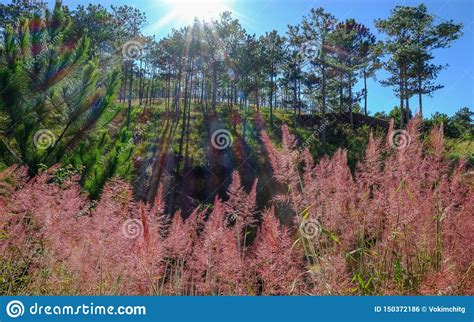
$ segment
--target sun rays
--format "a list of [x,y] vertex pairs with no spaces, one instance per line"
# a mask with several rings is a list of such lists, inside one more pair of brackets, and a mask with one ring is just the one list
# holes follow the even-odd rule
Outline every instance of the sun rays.
[[178,27],[189,25],[196,19],[206,22],[210,22],[218,18],[224,11],[234,11],[233,0],[156,0],[156,5],[165,11],[161,18],[151,25],[150,31],[155,31],[165,26]]

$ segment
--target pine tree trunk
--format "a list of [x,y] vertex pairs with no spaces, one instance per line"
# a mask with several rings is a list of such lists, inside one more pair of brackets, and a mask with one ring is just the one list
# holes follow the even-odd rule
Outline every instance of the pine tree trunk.
[[408,82],[408,78],[405,74],[404,83],[404,89],[405,95],[404,93],[405,101],[405,120],[406,124],[408,124],[410,111],[409,102],[409,93]]
[[139,106],[143,105],[142,104],[143,92],[143,79],[142,60],[140,60],[139,75],[139,85],[138,92],[139,98],[138,96]]
[[399,85],[399,89],[400,107],[400,127],[403,128],[404,126],[404,95],[403,76],[403,72],[401,67],[400,66]]
[[297,102],[297,80],[295,76],[294,81],[294,85],[293,89],[294,99],[293,107],[294,113],[293,113],[296,120],[296,116]]
[[128,102],[127,121],[127,129],[130,129],[131,116],[132,102],[132,98],[133,80],[133,64],[134,63],[130,62],[130,74],[129,85]]
[[348,84],[349,88],[349,109],[350,123],[352,128],[354,127],[353,114],[353,102],[352,85],[352,76],[353,75],[349,74]]
[[190,89],[190,92],[188,106],[187,117],[186,124],[187,122],[186,131],[186,139],[185,158],[185,162],[184,167],[186,170],[189,166],[189,148],[190,128],[190,124],[191,104],[191,97],[193,88],[192,83],[193,85],[193,63],[191,66],[191,72],[189,85]]
[[341,72],[340,76],[339,93],[339,112],[342,113],[343,113],[343,80],[343,73]]
[[273,90],[274,92],[273,83],[273,73],[270,78],[270,95],[269,99],[270,109],[270,125],[273,126]]
[[[326,124],[326,73],[324,57],[324,51],[322,51],[322,101],[321,108],[322,120],[322,124]],[[326,130],[324,126],[323,129],[321,133],[321,138],[324,143],[326,140]],[[322,44],[322,48],[324,48],[324,40],[323,38]]]
[[364,113],[367,117],[368,114],[367,107],[367,76],[365,70],[363,74],[364,84]]
[[422,88],[421,77],[419,77],[418,80],[418,89],[419,107],[419,113],[421,118],[423,117],[423,113],[422,96]]
[[217,99],[217,63],[215,60],[213,63],[212,86],[212,100],[211,107],[214,113],[216,111]]
[[256,105],[257,111],[258,113],[259,111],[260,106],[259,97],[259,89],[258,84],[255,92]]

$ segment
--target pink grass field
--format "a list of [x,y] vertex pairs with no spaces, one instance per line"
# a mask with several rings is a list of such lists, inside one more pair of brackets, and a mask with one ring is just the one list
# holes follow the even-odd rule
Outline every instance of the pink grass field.
[[[51,180],[52,169],[30,179],[24,168],[12,166],[0,175],[0,260],[3,294],[162,295],[377,295],[412,294],[474,295],[474,209],[473,174],[462,161],[455,164],[443,159],[443,128],[433,130],[428,140],[422,141],[419,131],[420,119],[414,118],[407,128],[410,142],[402,148],[394,148],[388,143],[393,131],[393,123],[386,141],[371,137],[366,152],[366,156],[353,174],[348,167],[346,151],[340,150],[331,157],[325,157],[316,164],[308,151],[299,151],[293,135],[283,126],[282,147],[276,147],[264,132],[262,137],[279,191],[268,210],[256,211],[256,183],[248,192],[241,186],[239,173],[234,171],[226,202],[216,198],[212,206],[200,206],[185,220],[178,211],[171,217],[165,215],[162,197],[167,191],[160,191],[153,205],[133,201],[131,185],[117,179],[109,181],[97,202],[91,202],[73,177],[60,184]],[[283,212],[292,214],[292,223],[282,223],[280,219]]]

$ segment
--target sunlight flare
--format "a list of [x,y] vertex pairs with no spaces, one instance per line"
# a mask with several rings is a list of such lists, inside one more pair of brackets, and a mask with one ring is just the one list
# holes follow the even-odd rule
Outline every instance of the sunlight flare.
[[169,12],[163,20],[176,20],[177,22],[186,24],[192,22],[196,18],[200,20],[209,21],[218,17],[223,12],[231,10],[230,1],[228,0],[164,0]]

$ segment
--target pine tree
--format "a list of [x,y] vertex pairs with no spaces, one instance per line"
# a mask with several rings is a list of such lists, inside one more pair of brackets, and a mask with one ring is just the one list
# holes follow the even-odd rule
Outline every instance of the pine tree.
[[18,26],[9,25],[5,28],[3,49],[0,54],[0,112],[2,116],[2,126],[7,147],[3,147],[1,152],[4,156],[8,153],[13,153],[14,157],[11,162],[19,162],[27,164],[32,171],[36,172],[40,163],[51,165],[59,161],[67,150],[73,147],[93,129],[104,114],[115,108],[113,101],[119,78],[117,72],[110,73],[107,79],[101,79],[98,70],[99,60],[88,56],[89,38],[85,36],[76,41],[71,35],[71,20],[58,0],[53,11],[45,10],[44,20],[38,12],[33,19],[22,18]]
[[405,6],[398,6],[393,9],[389,18],[384,20],[379,19],[375,22],[377,29],[387,35],[388,39],[385,43],[384,50],[391,55],[384,68],[392,74],[390,78],[382,82],[383,85],[399,87],[396,91],[400,99],[400,108],[402,113],[401,122],[402,127],[406,122],[409,114],[409,98],[418,93],[419,103],[419,111],[422,115],[422,96],[433,92],[443,87],[434,83],[438,73],[444,67],[431,63],[433,50],[439,48],[446,48],[455,40],[461,36],[462,24],[457,24],[452,21],[446,21],[435,24],[435,17],[428,12],[426,5],[421,4],[415,7]]

